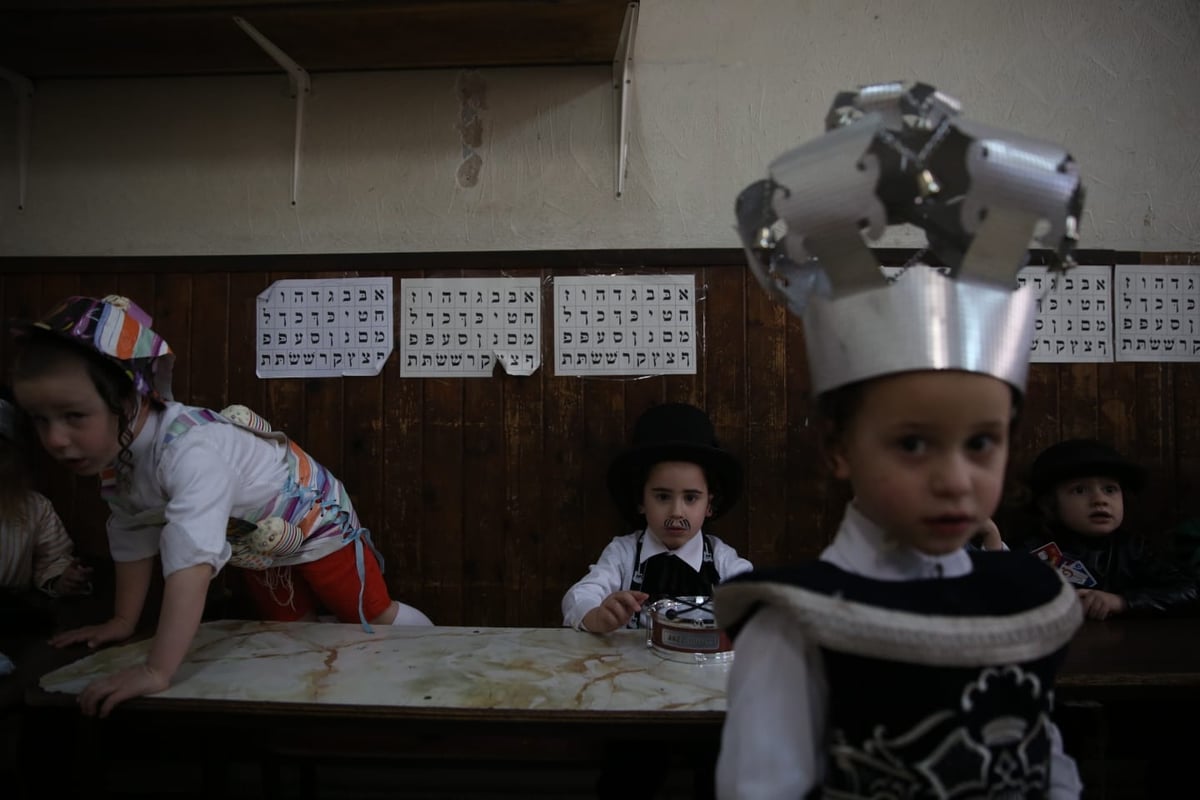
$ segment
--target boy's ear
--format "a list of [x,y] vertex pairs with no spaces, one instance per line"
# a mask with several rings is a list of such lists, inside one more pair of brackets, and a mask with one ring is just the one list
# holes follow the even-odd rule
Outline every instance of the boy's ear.
[[834,476],[839,479],[847,480],[851,477],[843,439],[838,433],[831,422],[823,420],[820,424],[820,448],[823,461]]

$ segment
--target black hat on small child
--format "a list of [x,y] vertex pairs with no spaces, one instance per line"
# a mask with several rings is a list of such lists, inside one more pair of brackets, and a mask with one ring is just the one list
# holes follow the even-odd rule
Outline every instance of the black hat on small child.
[[1119,482],[1124,492],[1138,492],[1145,484],[1146,472],[1143,467],[1125,458],[1108,444],[1092,439],[1072,439],[1055,444],[1040,453],[1032,464],[1030,482],[1035,496],[1040,496],[1052,490],[1061,481],[1082,477],[1099,476],[1112,478]]
[[623,519],[636,526],[645,525],[645,519],[637,509],[642,500],[645,478],[653,465],[666,461],[680,461],[699,464],[712,484],[708,488],[712,496],[712,518],[720,517],[737,501],[742,489],[743,471],[739,461],[718,445],[711,419],[700,409],[687,403],[670,403],[653,407],[644,412],[635,425],[631,446],[614,458],[608,470],[607,481],[611,496]]

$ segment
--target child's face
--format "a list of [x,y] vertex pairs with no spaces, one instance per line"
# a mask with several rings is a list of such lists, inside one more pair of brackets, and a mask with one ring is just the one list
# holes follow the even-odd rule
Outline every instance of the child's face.
[[51,456],[76,474],[87,476],[98,474],[102,469],[115,461],[120,451],[117,416],[110,410],[97,391],[82,360],[69,360],[42,374],[15,382],[13,388],[18,403],[28,412],[43,446]]
[[952,371],[922,371],[876,379],[864,387],[860,405],[843,433],[833,443],[834,474],[852,484],[856,506],[865,516],[901,542],[929,555],[944,555],[961,548],[992,515],[1000,499],[1009,444],[1008,436],[1012,412],[1011,388],[998,379],[972,373]]
[[660,462],[651,469],[644,485],[642,502],[637,509],[645,515],[648,527],[668,549],[674,550],[687,543],[701,530],[704,520],[712,514],[711,498],[703,469],[697,464],[686,462]]
[[1097,476],[1065,480],[1055,487],[1055,498],[1059,521],[1068,529],[1084,535],[1101,536],[1109,534],[1116,530],[1123,523],[1123,493],[1119,482],[1110,478]]

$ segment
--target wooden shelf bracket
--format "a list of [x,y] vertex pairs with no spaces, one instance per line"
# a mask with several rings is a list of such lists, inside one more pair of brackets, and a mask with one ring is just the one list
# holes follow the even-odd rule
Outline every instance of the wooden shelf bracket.
[[17,100],[17,166],[18,210],[24,210],[27,187],[27,176],[32,118],[32,108],[34,93],[33,83],[26,77],[4,67],[0,67],[0,77],[9,83]]
[[291,206],[297,206],[303,124],[304,120],[305,102],[311,90],[311,80],[308,72],[300,66],[282,50],[242,17],[234,16],[233,20],[245,32],[288,74],[291,95],[296,102],[291,192]]
[[624,20],[613,61],[614,112],[616,135],[616,198],[623,197],[627,169],[628,151],[629,108],[633,84],[633,55],[639,8],[639,2],[630,2],[626,9]]

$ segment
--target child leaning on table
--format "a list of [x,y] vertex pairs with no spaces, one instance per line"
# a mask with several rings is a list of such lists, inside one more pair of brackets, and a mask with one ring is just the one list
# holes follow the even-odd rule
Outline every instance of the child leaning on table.
[[1043,450],[1031,465],[1030,480],[1035,513],[1040,517],[1040,531],[1022,545],[1064,571],[1076,588],[1087,618],[1102,619],[1125,614],[1147,616],[1197,611],[1198,580],[1186,569],[1175,565],[1124,524],[1126,497],[1143,489],[1147,471],[1105,443],[1091,439],[1069,439]]
[[647,409],[635,424],[632,445],[613,459],[606,478],[611,497],[622,517],[636,530],[611,540],[584,577],[567,591],[561,603],[565,626],[597,633],[608,633],[623,627],[638,627],[640,610],[647,601],[662,597],[710,596],[720,580],[751,569],[753,565],[715,535],[702,533],[706,519],[716,519],[733,505],[742,490],[742,467],[736,458],[718,445],[711,421],[703,410],[687,403],[669,403]]
[[[1081,202],[1073,161],[1061,150],[989,130],[986,147],[957,115],[958,103],[926,85],[885,84],[839,95],[826,120],[831,132],[773,161],[769,179],[750,186],[737,200],[739,227],[752,268],[766,288],[803,316],[809,370],[833,473],[854,490],[835,538],[816,561],[736,577],[716,589],[717,622],[735,638],[717,777],[718,797],[746,799],[810,797],[1079,797],[1080,779],[1051,718],[1055,675],[1070,639],[1081,622],[1080,606],[1066,582],[1025,553],[964,548],[999,505],[1013,424],[1024,389],[1036,300],[1031,289],[1012,290],[1035,226],[1044,219],[1051,242],[1073,228]],[[930,246],[953,267],[948,276],[922,266],[910,267],[889,287],[860,231],[879,237],[887,223],[905,221],[937,228]],[[1044,191],[1025,195],[1011,187],[1036,179]],[[786,238],[776,251],[777,220],[786,223]],[[971,230],[959,229],[960,209]]]
[[145,663],[93,681],[78,697],[84,713],[105,716],[122,700],[166,690],[197,632],[211,578],[227,564],[241,569],[261,617],[271,620],[311,620],[322,607],[344,622],[429,625],[426,615],[389,597],[382,575],[382,563],[342,484],[323,466],[243,406],[230,407],[221,414],[171,401],[173,352],[152,329],[150,317],[126,297],[70,297],[37,323],[17,325],[13,389],[19,404],[28,413],[48,454],[76,475],[100,477],[100,490],[110,509],[107,527],[116,578],[115,609],[110,621],[61,633],[50,641],[58,647],[85,641],[91,648],[131,636],[143,609],[156,558],[160,558],[165,582],[156,635]]

